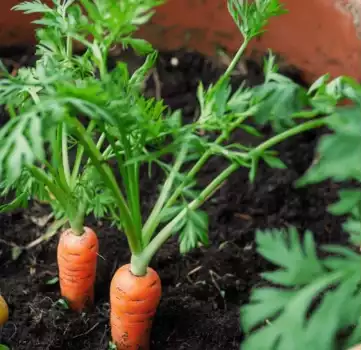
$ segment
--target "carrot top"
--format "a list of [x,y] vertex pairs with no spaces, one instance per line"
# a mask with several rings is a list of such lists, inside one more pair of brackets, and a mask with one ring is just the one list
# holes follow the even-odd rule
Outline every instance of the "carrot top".
[[[73,48],[74,39],[71,35],[74,30],[81,30],[76,21],[87,18],[81,16],[79,4],[71,5],[76,1],[54,1],[54,9],[39,1],[19,3],[14,9],[30,13],[39,13],[44,15],[44,19],[33,21],[44,26],[37,30],[38,43],[37,52],[40,57],[34,67],[26,67],[19,69],[16,76],[11,75],[0,62],[0,104],[4,105],[9,115],[9,121],[0,131],[2,142],[0,142],[0,196],[9,197],[15,190],[15,198],[6,204],[0,205],[0,212],[7,212],[19,207],[25,207],[31,199],[36,199],[50,204],[56,218],[60,223],[67,219],[74,234],[83,234],[84,216],[91,213],[100,218],[110,214],[109,205],[111,196],[110,191],[103,183],[103,179],[84,150],[72,134],[72,125],[65,120],[73,113],[65,101],[59,104],[55,99],[55,92],[65,81],[70,86],[76,86],[95,77],[95,66],[90,62],[96,57],[77,56]],[[112,157],[112,150],[105,146],[105,134],[99,131],[94,120],[87,120],[84,125],[86,134],[96,138],[95,148],[102,151],[104,161]],[[132,14],[121,23],[126,26],[131,24]],[[87,7],[88,1],[83,1],[82,5]]]

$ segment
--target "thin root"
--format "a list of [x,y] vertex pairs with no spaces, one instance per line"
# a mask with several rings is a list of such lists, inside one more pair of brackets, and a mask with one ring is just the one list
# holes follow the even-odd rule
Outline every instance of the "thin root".
[[250,215],[243,213],[235,213],[234,216],[241,219],[248,221],[252,220],[252,217]]
[[93,331],[100,323],[98,321],[97,323],[90,328],[90,329],[83,333],[75,336],[71,339],[75,339],[86,335]]

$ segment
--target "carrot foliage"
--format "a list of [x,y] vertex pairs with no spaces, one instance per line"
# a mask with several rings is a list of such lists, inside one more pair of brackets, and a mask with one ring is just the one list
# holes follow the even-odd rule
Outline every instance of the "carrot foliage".
[[[143,67],[129,78],[125,65],[120,65],[117,70],[108,76],[107,83],[110,87],[106,93],[98,94],[104,87],[97,78],[97,74],[105,74],[107,55],[111,45],[118,43],[133,47],[140,51],[150,51],[150,45],[142,40],[134,39],[129,36],[138,26],[148,20],[152,13],[151,8],[160,2],[148,1],[144,3],[130,1],[116,7],[112,2],[100,2],[96,5],[89,1],[59,1],[53,0],[53,8],[40,1],[25,2],[15,6],[14,10],[40,14],[44,17],[33,22],[42,26],[36,31],[38,40],[37,51],[38,59],[34,67],[21,68],[14,77],[1,65],[0,96],[0,103],[5,106],[12,119],[0,129],[0,170],[2,194],[4,196],[15,190],[15,199],[0,208],[2,212],[27,205],[29,198],[50,202],[57,218],[67,217],[74,231],[82,230],[84,215],[92,213],[97,217],[109,217],[112,213],[113,196],[82,145],[76,139],[73,132],[75,118],[72,113],[86,116],[92,114],[93,119],[84,120],[85,133],[96,140],[93,146],[98,150],[102,150],[102,156],[105,161],[115,156],[113,150],[105,145],[105,134],[101,132],[94,120],[110,118],[100,105],[112,99],[116,109],[117,102],[126,97],[119,106],[125,114],[132,102],[133,95],[129,92],[142,82],[146,68],[152,64],[155,55],[150,56]],[[143,101],[142,114],[155,119],[163,110],[162,104]],[[83,43],[86,47],[85,53],[80,55],[74,53],[73,42]],[[125,91],[116,97],[111,96],[119,86]],[[89,35],[95,36],[93,42],[86,41]],[[82,6],[87,11],[85,16],[82,11]],[[159,131],[149,127],[154,134]],[[119,81],[111,87],[112,81]],[[111,131],[111,125],[106,126]]]
[[[361,245],[361,193],[360,189],[361,175],[361,103],[360,86],[350,78],[341,77],[329,82],[328,76],[323,76],[310,89],[308,94],[314,94],[312,101],[317,111],[327,114],[326,124],[331,131],[320,139],[317,148],[317,160],[296,184],[300,187],[328,180],[339,183],[344,182],[346,188],[339,191],[339,200],[327,208],[334,215],[345,215],[345,222],[342,228],[349,234],[351,246],[328,245],[317,248],[312,231],[305,232],[301,241],[296,228],[292,227],[286,230],[276,230],[259,231],[255,234],[258,252],[277,267],[275,271],[262,273],[262,276],[267,283],[265,287],[256,288],[252,293],[250,303],[242,308],[242,323],[244,331],[249,335],[240,348],[247,349],[274,349],[279,350],[298,349],[346,349],[360,343],[361,313],[361,257],[356,248]],[[343,109],[335,107],[340,99],[350,99],[351,105]]]
[[[230,75],[251,39],[263,31],[269,18],[285,12],[277,0],[249,2],[228,1],[228,7],[243,36],[243,44],[225,72],[215,84],[207,87],[200,84],[197,95],[200,105],[200,115],[190,124],[183,123],[180,111],[172,112],[160,101],[144,97],[142,93],[143,83],[156,62],[157,54],[148,42],[133,37],[135,30],[149,19],[155,7],[162,2],[156,0],[126,1],[54,0],[52,8],[40,1],[26,2],[16,6],[16,10],[43,15],[34,22],[41,26],[37,31],[39,58],[33,68],[22,68],[14,78],[4,69],[0,92],[1,102],[6,107],[12,119],[1,129],[0,156],[0,171],[5,194],[15,189],[17,196],[4,210],[25,204],[29,198],[39,197],[50,202],[58,217],[66,217],[75,231],[81,231],[85,214],[108,218],[126,234],[134,259],[132,264],[136,269],[144,269],[161,244],[174,233],[178,231],[182,254],[207,242],[208,217],[200,208],[231,174],[241,166],[249,168],[251,182],[255,177],[259,162],[264,160],[270,167],[285,167],[271,148],[276,144],[300,132],[323,125],[325,120],[303,110],[312,100],[306,91],[299,88],[289,79],[280,75],[272,55],[265,62],[266,82],[254,90],[243,85],[233,93],[230,84]],[[166,178],[154,207],[144,223],[142,215],[139,181],[143,164],[160,166],[166,174]],[[231,134],[240,128],[256,136],[260,133],[246,120],[254,120],[260,124],[272,122],[280,133],[256,147],[229,142]],[[144,64],[131,75],[125,63],[119,62],[114,69],[108,69],[109,50],[115,45],[130,46],[140,55],[145,55]],[[225,157],[231,163],[209,185],[201,189],[197,182],[198,173],[213,155]],[[280,103],[281,95],[291,96],[299,91],[299,102],[286,107]],[[297,111],[299,117],[313,119],[301,124],[294,123],[294,115]],[[75,53],[74,44],[83,45],[83,51]],[[172,166],[163,159],[168,155],[174,158]],[[276,115],[281,115],[285,120],[277,123]]]
[[[39,14],[34,22],[40,26],[36,31],[38,40],[37,51],[38,58],[34,66],[20,69],[15,77],[2,68],[0,87],[0,102],[8,112],[11,119],[0,129],[0,173],[3,196],[15,193],[15,199],[1,207],[3,211],[26,205],[30,199],[39,199],[50,203],[57,218],[67,219],[75,232],[82,231],[85,216],[89,214],[110,220],[126,234],[134,259],[133,266],[142,265],[142,271],[164,241],[178,231],[181,251],[185,253],[201,244],[208,244],[208,216],[199,208],[219,188],[227,177],[242,166],[249,168],[253,181],[259,160],[264,160],[271,166],[284,167],[270,147],[299,131],[294,129],[267,144],[263,143],[257,148],[229,142],[231,134],[240,127],[255,135],[260,135],[255,128],[247,124],[269,100],[267,94],[242,86],[234,93],[230,87],[230,76],[250,40],[263,30],[269,18],[283,12],[280,4],[275,0],[261,1],[252,4],[229,1],[228,6],[237,23],[242,24],[243,44],[226,71],[215,84],[207,87],[200,85],[197,96],[200,104],[200,114],[192,123],[184,124],[180,111],[171,112],[161,101],[144,97],[142,88],[156,61],[158,55],[149,43],[133,36],[138,27],[149,20],[156,6],[161,4],[160,0],[126,1],[96,0],[54,0],[52,6],[37,0],[20,3],[13,9],[30,14]],[[161,167],[165,174],[165,180],[155,205],[144,222],[138,181],[145,165]],[[131,74],[125,62],[120,62],[111,70],[108,66],[110,50],[116,45],[131,49],[145,57],[143,65]],[[212,156],[223,156],[231,163],[207,187],[201,188],[196,180],[198,173]],[[272,55],[266,63],[266,70],[280,80]],[[305,125],[307,129],[324,124],[321,119]],[[165,161],[167,156],[175,160],[172,164]],[[75,50],[75,45],[82,46],[82,50]]]

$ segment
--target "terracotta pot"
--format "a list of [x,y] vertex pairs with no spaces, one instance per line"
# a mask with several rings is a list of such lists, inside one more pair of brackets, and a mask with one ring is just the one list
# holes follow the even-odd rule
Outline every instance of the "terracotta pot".
[[[312,80],[329,71],[334,76],[344,74],[353,76],[360,81],[360,0],[282,0],[289,13],[271,21],[267,32],[250,46],[249,55],[260,55],[265,53],[269,48],[279,55],[289,64],[293,65],[302,70],[307,80]],[[158,8],[157,12],[150,23],[141,30],[141,35],[152,42],[159,49],[174,49],[185,48],[194,49],[209,55],[214,55],[218,46],[230,52],[237,51],[241,41],[241,35],[232,20],[226,8],[226,0],[167,0],[166,4]],[[21,45],[30,45],[34,40],[32,28],[30,24],[30,17],[10,10],[20,0],[1,0],[0,25],[0,46]]]

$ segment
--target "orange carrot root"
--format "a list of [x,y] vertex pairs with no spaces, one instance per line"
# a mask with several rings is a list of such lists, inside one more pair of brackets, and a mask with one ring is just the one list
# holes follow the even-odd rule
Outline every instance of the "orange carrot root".
[[9,315],[9,309],[7,304],[4,298],[0,295],[0,328],[8,321]]
[[85,227],[85,232],[79,236],[73,234],[71,230],[67,230],[61,234],[58,246],[57,253],[61,294],[67,301],[72,310],[80,312],[86,307],[93,304],[94,298],[94,284],[96,276],[97,262],[97,256],[99,248],[98,239],[94,231],[89,228]]
[[141,277],[133,275],[130,270],[130,263],[118,269],[112,280],[110,290],[111,317],[110,318],[112,339],[116,345],[118,350],[148,350],[150,345],[150,335],[153,319],[161,297],[161,283],[158,274],[151,268],[147,268],[147,274]]

